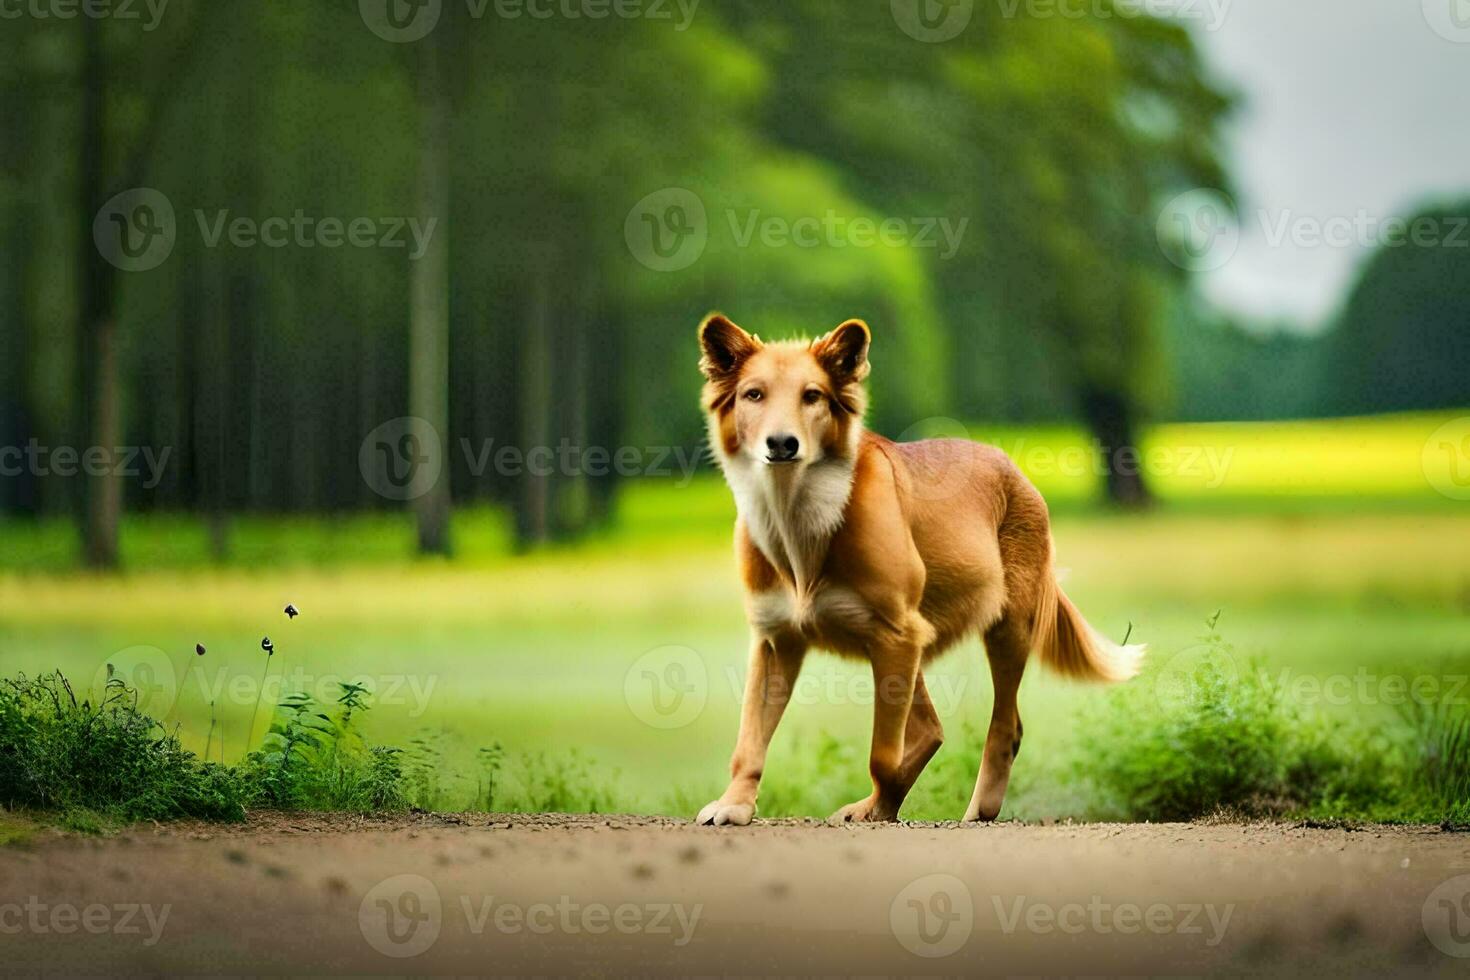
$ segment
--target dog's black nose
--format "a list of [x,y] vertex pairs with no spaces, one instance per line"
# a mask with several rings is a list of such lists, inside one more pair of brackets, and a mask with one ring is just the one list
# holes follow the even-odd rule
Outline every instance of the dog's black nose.
[[766,442],[768,450],[768,458],[773,461],[790,461],[796,459],[800,446],[798,438],[792,435],[774,435],[767,437]]

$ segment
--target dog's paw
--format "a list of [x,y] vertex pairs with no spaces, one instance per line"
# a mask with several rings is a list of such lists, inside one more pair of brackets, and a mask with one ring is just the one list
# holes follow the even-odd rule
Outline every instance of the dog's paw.
[[742,826],[749,825],[754,816],[755,808],[752,804],[726,804],[717,800],[705,806],[696,817],[696,824],[704,826],[721,826],[725,825]]
[[897,814],[887,812],[873,796],[841,808],[828,819],[828,823],[835,826],[851,823],[878,822],[889,822],[897,820]]

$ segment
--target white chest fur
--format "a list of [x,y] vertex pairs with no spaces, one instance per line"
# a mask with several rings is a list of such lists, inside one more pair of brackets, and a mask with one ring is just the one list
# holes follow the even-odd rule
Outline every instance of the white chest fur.
[[725,459],[723,468],[739,512],[753,542],[776,568],[787,573],[796,585],[796,597],[801,604],[808,602],[826,556],[828,543],[842,523],[851,492],[854,466],[849,459],[828,459],[806,466],[774,467],[740,458]]

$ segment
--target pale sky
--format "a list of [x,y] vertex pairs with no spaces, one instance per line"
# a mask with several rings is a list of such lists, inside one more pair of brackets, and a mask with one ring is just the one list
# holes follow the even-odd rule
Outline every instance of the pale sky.
[[1217,29],[1195,28],[1210,67],[1244,96],[1226,142],[1239,193],[1241,233],[1238,251],[1222,268],[1200,276],[1205,295],[1225,309],[1260,318],[1286,317],[1316,328],[1337,309],[1369,250],[1358,243],[1365,235],[1338,222],[1338,229],[1352,239],[1351,245],[1313,244],[1312,223],[1337,218],[1367,225],[1369,242],[1381,236],[1377,223],[1432,201],[1470,197],[1470,0],[1228,0]]

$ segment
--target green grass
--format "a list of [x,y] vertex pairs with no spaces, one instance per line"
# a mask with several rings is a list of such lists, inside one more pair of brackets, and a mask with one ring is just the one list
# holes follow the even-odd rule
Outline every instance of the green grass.
[[[136,821],[190,817],[219,821],[243,820],[247,807],[294,811],[378,813],[406,810],[411,803],[424,808],[443,809],[451,805],[442,783],[442,753],[436,736],[415,736],[408,749],[370,744],[358,728],[372,704],[365,686],[340,682],[335,705],[323,705],[306,692],[288,693],[274,706],[266,733],[235,763],[213,762],[182,747],[177,730],[140,709],[141,693],[110,671],[98,702],[78,694],[62,673],[0,679],[0,846],[29,842],[38,821],[93,835]],[[479,753],[481,782],[469,807],[518,812],[610,810],[615,790],[598,782],[593,763],[575,750],[562,759],[524,753],[507,773],[504,752],[498,745]],[[203,756],[211,750],[207,735]]]
[[[277,647],[262,705],[278,700],[281,682],[330,703],[339,680],[361,680],[378,694],[362,729],[376,742],[408,748],[416,737],[439,745],[437,801],[446,806],[469,805],[480,793],[479,750],[500,743],[506,752],[501,801],[547,797],[521,789],[520,759],[583,754],[589,798],[560,805],[682,813],[719,793],[735,726],[746,639],[729,547],[696,542],[658,557],[601,546],[464,569],[433,563],[366,569],[133,573],[123,578],[29,577],[0,580],[0,658],[6,672],[63,669],[83,688],[101,681],[109,660],[144,687],[148,710],[177,725],[185,745],[197,753],[235,759],[263,736],[269,711],[253,707],[263,663],[258,640],[268,631]],[[1433,679],[1445,694],[1470,662],[1470,515],[1436,510],[1425,514],[1246,516],[1065,517],[1057,521],[1058,552],[1069,592],[1098,627],[1120,638],[1130,624],[1153,648],[1146,674],[1125,689],[1082,688],[1031,670],[1021,688],[1027,740],[1006,813],[1027,818],[1102,815],[1109,807],[1074,775],[1072,760],[1120,700],[1136,698],[1140,718],[1161,714],[1156,688],[1176,658],[1193,656],[1202,621],[1222,607],[1238,673],[1283,688],[1308,716],[1364,732],[1399,721],[1391,696],[1395,680]],[[825,813],[863,794],[868,719],[860,665],[816,656],[772,748],[763,813]],[[982,649],[969,642],[935,665],[928,674],[950,737],[906,811],[915,817],[955,816],[968,800],[990,703]],[[690,648],[702,670],[703,708],[684,727],[668,730],[647,725],[626,701],[624,683],[646,652],[670,645]],[[1350,682],[1346,698],[1302,684],[1328,677]],[[303,614],[289,623],[279,611],[290,600]],[[1368,675],[1368,697],[1358,695],[1354,678]]]
[[21,676],[0,681],[0,805],[58,813],[79,829],[98,829],[107,822],[188,817],[234,821],[244,816],[244,792],[234,774],[223,766],[204,762],[182,747],[176,734],[139,709],[137,694],[117,678],[109,676],[96,700],[77,694],[63,676],[55,673],[33,678]]
[[1085,741],[1077,755],[1077,778],[1097,790],[1097,807],[1123,820],[1188,820],[1223,812],[1249,816],[1324,815],[1333,817],[1379,815],[1404,817],[1419,800],[1407,791],[1407,772],[1420,761],[1397,744],[1369,744],[1364,731],[1322,721],[1308,722],[1280,687],[1264,683],[1260,661],[1247,662],[1245,676],[1235,676],[1236,652],[1218,629],[1218,615],[1210,617],[1196,657],[1160,706],[1141,703],[1136,690],[1116,700],[1097,738]]
[[335,705],[322,705],[312,694],[298,691],[283,694],[272,712],[274,719],[261,743],[232,769],[241,781],[247,803],[278,809],[368,813],[403,810],[409,802],[400,748],[370,744],[358,729],[362,719],[371,706],[367,688],[351,682],[339,682]]
[[1470,829],[1470,713],[1463,704],[1411,702],[1402,711],[1409,733],[1412,783],[1430,814],[1441,814],[1444,825],[1458,829]]
[[35,821],[26,817],[0,809],[0,847],[13,846],[24,846],[32,842],[40,829]]
[[[722,485],[711,477],[680,488],[668,480],[630,487],[613,528],[586,543],[511,558],[499,514],[481,510],[458,515],[454,561],[411,561],[412,528],[397,514],[318,522],[245,519],[235,525],[236,557],[224,568],[207,565],[203,533],[186,519],[135,518],[123,540],[130,567],[122,576],[78,575],[30,554],[40,529],[0,527],[0,662],[0,676],[63,669],[82,691],[102,682],[108,662],[143,687],[146,709],[176,728],[185,748],[233,763],[265,739],[272,705],[294,689],[332,705],[341,681],[366,684],[376,695],[359,728],[367,743],[400,747],[407,797],[442,807],[597,809],[687,815],[720,792],[734,735],[747,641],[729,540],[733,509]],[[1192,427],[1168,431],[1179,446],[1211,437],[1275,463],[1283,486],[1327,478],[1312,445],[1331,458],[1332,491],[1278,495],[1243,468],[1211,493],[1192,494],[1156,478],[1168,501],[1144,516],[1099,511],[1038,476],[1056,504],[1055,537],[1065,588],[1099,630],[1151,643],[1145,675],[1121,689],[1084,688],[1029,670],[1020,695],[1027,736],[1003,816],[1028,819],[1141,815],[1144,797],[1096,778],[1107,758],[1136,766],[1135,782],[1156,772],[1168,739],[1235,737],[1178,728],[1169,684],[1200,655],[1201,624],[1220,610],[1230,681],[1263,689],[1288,737],[1268,768],[1314,789],[1288,802],[1320,815],[1369,813],[1351,779],[1335,787],[1328,777],[1335,753],[1398,772],[1411,726],[1396,685],[1431,682],[1441,698],[1470,698],[1470,617],[1470,505],[1433,492],[1418,461],[1434,419],[1397,419],[1275,427],[1282,441],[1272,450],[1271,427]],[[762,814],[824,815],[865,794],[869,711],[861,665],[813,656],[767,761]],[[990,687],[981,647],[967,642],[928,671],[948,738],[904,810],[913,818],[955,818],[968,802],[988,718]],[[665,647],[687,648],[701,707],[674,729],[650,724],[644,673]],[[1381,789],[1391,816],[1425,820],[1444,810],[1424,787],[1395,785]],[[263,696],[262,634],[276,643]],[[303,611],[290,622],[279,611],[289,600]],[[1031,434],[1059,445],[1076,434]]]

